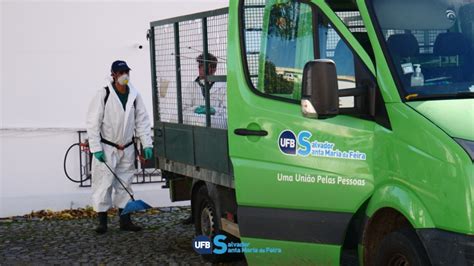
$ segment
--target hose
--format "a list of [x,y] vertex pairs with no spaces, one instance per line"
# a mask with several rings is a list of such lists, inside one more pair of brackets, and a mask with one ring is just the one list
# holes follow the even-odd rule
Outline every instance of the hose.
[[70,177],[67,171],[66,164],[69,151],[74,147],[77,146],[81,147],[82,146],[81,143],[75,143],[71,145],[67,150],[64,157],[64,162],[63,164],[64,172],[67,178],[71,181],[75,183],[80,183],[88,180],[89,178],[90,180],[90,176],[87,176],[86,179],[82,180],[75,180]]
[[[66,164],[68,155],[70,151],[73,147],[78,146],[84,149],[88,149],[89,147],[87,139],[85,143],[75,143],[70,146],[65,153],[63,165],[64,172],[67,178],[71,181],[75,183],[81,183],[91,179],[91,175],[89,175],[83,180],[75,180],[68,175]],[[145,165],[146,161],[141,154],[140,154],[136,145],[136,143],[134,143],[135,153],[136,151],[137,156],[137,160],[135,160],[135,168],[137,168],[137,162],[140,161],[141,165]],[[79,166],[82,167],[82,166],[83,165]]]

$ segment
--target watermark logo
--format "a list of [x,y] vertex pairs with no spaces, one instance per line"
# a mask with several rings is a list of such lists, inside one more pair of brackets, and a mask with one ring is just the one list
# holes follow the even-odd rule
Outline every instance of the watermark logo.
[[196,237],[193,242],[193,247],[195,251],[199,254],[203,255],[208,254],[218,254],[216,255],[243,253],[282,253],[282,249],[278,248],[270,247],[254,248],[250,247],[250,243],[244,242],[233,242],[228,240],[227,236],[220,234],[213,236],[212,242],[209,237],[201,235]]
[[194,238],[193,245],[194,250],[199,254],[211,254],[212,252],[211,242],[209,238],[206,236],[201,235]]

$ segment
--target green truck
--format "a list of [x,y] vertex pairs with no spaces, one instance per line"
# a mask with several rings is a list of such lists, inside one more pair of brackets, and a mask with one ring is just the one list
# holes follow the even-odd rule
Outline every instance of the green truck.
[[[231,0],[228,8],[151,22],[149,32],[154,114],[154,134],[156,163],[169,183],[171,200],[191,200],[192,215],[197,235],[212,238],[218,235],[241,250],[249,264],[374,265],[474,265],[474,3],[469,0]],[[218,240],[213,250],[203,256],[213,261],[229,257],[229,252],[223,254]]]

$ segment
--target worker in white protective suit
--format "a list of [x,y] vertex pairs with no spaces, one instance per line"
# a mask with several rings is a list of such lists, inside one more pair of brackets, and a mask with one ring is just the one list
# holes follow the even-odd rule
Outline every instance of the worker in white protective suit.
[[149,118],[142,99],[139,93],[129,82],[129,73],[130,69],[125,61],[114,61],[111,68],[111,75],[113,79],[105,87],[100,88],[90,104],[87,116],[87,128],[90,150],[94,156],[92,163],[92,203],[94,210],[98,212],[99,224],[95,231],[100,234],[107,232],[107,212],[113,205],[119,208],[120,224],[120,229],[128,231],[138,231],[143,228],[132,223],[130,214],[120,215],[130,197],[106,166],[104,162],[115,172],[129,191],[133,193],[130,185],[135,172],[134,164],[136,156],[136,149],[133,142],[134,136],[139,138],[144,148],[145,159],[151,159],[153,155],[152,142],[150,133],[151,129]]
[[[204,55],[200,54],[196,59],[198,66],[199,75],[185,86],[184,87],[182,92],[183,120],[184,124],[202,126],[206,126],[206,117],[205,96],[206,86],[205,82],[208,76],[213,76],[216,72],[218,60],[217,57],[208,52],[206,60],[204,59]],[[225,82],[208,82],[207,89],[209,91],[211,122],[211,127],[226,129],[227,127],[227,90]],[[207,61],[207,76],[205,72],[204,62]]]

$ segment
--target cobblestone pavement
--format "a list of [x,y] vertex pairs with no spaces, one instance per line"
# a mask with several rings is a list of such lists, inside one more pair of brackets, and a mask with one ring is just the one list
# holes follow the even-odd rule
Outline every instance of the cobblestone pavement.
[[[181,220],[189,216],[190,211],[188,207],[159,208],[159,213],[153,214],[137,214],[133,216],[136,223],[143,226],[144,230],[140,232],[123,232],[118,229],[118,217],[109,217],[109,231],[103,235],[98,235],[92,230],[96,225],[96,219],[86,218],[71,220],[42,220],[16,219],[0,222],[0,265],[26,265],[43,265],[48,264],[75,265],[86,264],[167,265],[171,264],[208,265],[192,248],[192,240],[194,236],[194,225],[182,225]],[[245,265],[245,262],[241,261],[226,265]]]

